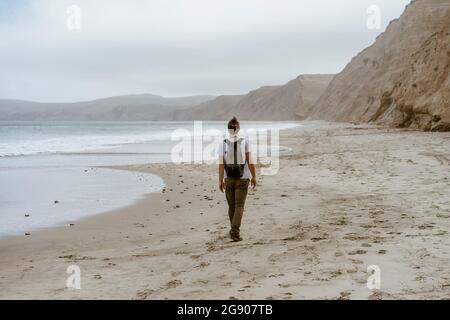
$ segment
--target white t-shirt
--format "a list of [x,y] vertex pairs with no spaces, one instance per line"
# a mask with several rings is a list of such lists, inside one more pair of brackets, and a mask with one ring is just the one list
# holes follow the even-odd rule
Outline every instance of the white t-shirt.
[[[228,146],[223,140],[219,145],[218,152],[219,156],[224,156],[227,152]],[[243,175],[240,179],[251,179],[251,174],[248,165],[247,161],[245,164]],[[251,152],[250,151],[250,143],[248,137],[245,137],[241,143],[245,143],[245,153]],[[233,142],[240,138],[241,137],[230,137],[232,138],[227,138],[228,140]],[[224,177],[227,178],[226,171],[224,173]]]

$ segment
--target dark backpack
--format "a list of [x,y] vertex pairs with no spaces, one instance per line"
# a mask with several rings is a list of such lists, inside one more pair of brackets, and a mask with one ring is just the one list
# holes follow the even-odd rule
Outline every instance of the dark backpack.
[[227,153],[224,156],[224,167],[228,178],[241,178],[244,173],[245,163],[245,159],[242,153],[241,147],[243,138],[233,142],[229,140],[225,139],[224,142],[228,147]]

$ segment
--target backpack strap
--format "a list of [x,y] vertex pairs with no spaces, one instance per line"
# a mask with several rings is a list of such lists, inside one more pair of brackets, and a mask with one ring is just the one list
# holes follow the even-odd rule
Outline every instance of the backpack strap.
[[237,149],[238,141],[235,141],[234,144],[234,164],[237,165]]
[[[242,142],[246,140],[244,138],[240,138],[237,140],[237,144],[238,142],[240,146],[240,151],[241,155],[243,158],[244,164],[246,163],[245,148],[245,142],[243,147]],[[236,161],[237,163],[237,160]]]
[[226,164],[225,149],[226,149],[227,141],[225,138],[223,141],[223,147],[222,145],[223,151],[223,160],[224,164]]

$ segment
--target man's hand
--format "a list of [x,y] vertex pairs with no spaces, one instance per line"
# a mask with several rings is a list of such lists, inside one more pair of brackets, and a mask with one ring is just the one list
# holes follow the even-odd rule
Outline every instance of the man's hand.
[[224,186],[224,181],[223,180],[219,182],[219,188],[222,193],[224,192],[225,184]]
[[256,178],[252,178],[251,181],[251,185],[254,190],[255,188],[257,183],[256,182]]

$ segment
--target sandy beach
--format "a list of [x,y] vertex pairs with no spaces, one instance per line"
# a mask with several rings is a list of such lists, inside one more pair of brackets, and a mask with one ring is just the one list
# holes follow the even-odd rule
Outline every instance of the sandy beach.
[[[167,183],[164,191],[152,194],[131,206],[78,221],[74,225],[31,232],[29,236],[14,236],[0,239],[0,299],[445,299],[450,297],[450,133],[428,133],[363,125],[305,122],[305,127],[282,131],[280,144],[292,148],[292,152],[281,157],[279,174],[271,176],[259,176],[257,189],[250,191],[242,228],[243,242],[233,243],[229,239],[225,196],[218,191],[216,165],[184,165],[162,164],[122,166],[115,169],[156,173]],[[66,289],[67,269],[72,264],[81,268],[81,290]],[[381,270],[381,290],[369,290],[366,285],[368,276],[367,267],[376,264]]]

